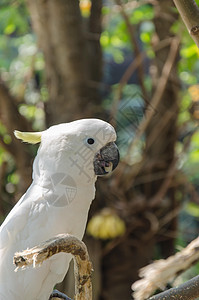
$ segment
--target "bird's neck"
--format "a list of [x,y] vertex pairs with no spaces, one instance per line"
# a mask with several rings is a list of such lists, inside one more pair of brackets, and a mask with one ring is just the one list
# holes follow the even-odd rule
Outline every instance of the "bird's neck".
[[67,159],[65,159],[62,163],[59,161],[50,161],[49,159],[41,157],[37,155],[34,161],[33,166],[33,181],[39,185],[45,188],[53,187],[54,191],[64,185],[71,186],[88,186],[94,184],[97,178],[94,173],[93,163],[89,162],[88,166],[85,164],[81,163],[77,160],[76,160],[71,156]]

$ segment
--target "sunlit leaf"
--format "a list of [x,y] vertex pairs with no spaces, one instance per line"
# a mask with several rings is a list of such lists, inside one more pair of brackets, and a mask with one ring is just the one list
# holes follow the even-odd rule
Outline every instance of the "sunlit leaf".
[[15,31],[16,27],[17,26],[13,23],[11,23],[7,25],[4,31],[4,33],[9,35],[10,34],[11,34]]
[[149,33],[145,32],[142,32],[140,36],[141,40],[145,43],[149,43],[151,41],[151,37]]
[[195,43],[193,44],[188,47],[181,49],[180,53],[182,57],[190,58],[190,57],[194,55],[198,55],[198,48],[196,44]]
[[133,24],[138,24],[139,22],[149,20],[153,18],[154,16],[154,11],[152,6],[148,5],[143,5],[133,11],[130,19]]
[[17,183],[18,185],[19,179],[19,175],[16,173],[11,173],[13,174],[9,174],[8,177],[8,181],[11,182],[11,183],[16,185]]
[[10,144],[12,140],[10,135],[9,134],[5,134],[3,138],[4,143],[6,144]]
[[186,208],[185,208],[187,212],[191,215],[195,217],[199,217],[199,206],[197,204],[190,202],[186,205]]

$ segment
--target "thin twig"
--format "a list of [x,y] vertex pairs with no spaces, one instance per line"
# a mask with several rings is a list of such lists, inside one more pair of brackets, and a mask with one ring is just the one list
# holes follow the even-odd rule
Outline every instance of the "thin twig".
[[[123,3],[123,6],[126,12],[127,11],[134,10],[144,5],[150,4],[154,6],[157,5],[159,5],[158,0],[138,0],[140,1],[134,0],[136,1],[130,1],[126,3]],[[120,11],[120,5],[117,4],[113,6],[111,12],[112,14],[112,12],[116,12]]]
[[144,83],[144,79],[145,75],[143,62],[142,57],[140,60],[140,55],[141,51],[140,51],[136,36],[135,35],[135,30],[131,23],[129,18],[124,8],[123,4],[121,0],[115,0],[115,2],[119,5],[120,9],[120,12],[126,24],[127,29],[129,33],[131,43],[133,51],[134,51],[135,59],[139,61],[137,65],[138,73],[138,78],[141,89],[143,96],[144,99],[147,99],[147,94],[146,89]]
[[[167,82],[169,77],[175,60],[177,55],[180,42],[180,40],[178,37],[174,37],[171,41],[171,44],[169,53],[166,61],[163,67],[161,76],[157,84],[157,86],[151,101],[150,104],[150,110],[148,109],[145,117],[140,124],[135,137],[134,138],[132,142],[129,146],[127,154],[125,158],[128,166],[131,161],[131,154],[133,151],[138,142],[145,131],[149,124],[156,111],[156,109],[162,98],[162,96],[166,88]],[[124,163],[123,165],[120,169],[120,173],[119,171],[118,176],[119,179],[123,178],[124,173],[126,169],[126,165]],[[143,163],[140,163],[139,167],[136,170],[134,174],[133,175],[135,179],[136,175],[137,174],[138,174],[141,168]],[[132,186],[132,182],[131,180],[131,184]],[[144,163],[144,158],[143,161]]]
[[[122,92],[124,87],[127,83],[132,74],[133,74],[142,62],[146,56],[146,53],[144,52],[140,52],[136,59],[132,61],[132,62],[126,70],[123,75],[118,85],[118,86],[111,110],[110,115],[112,121],[112,125],[115,126],[116,126],[116,121],[115,117],[118,109],[118,103],[121,99],[122,95]],[[145,100],[147,103],[149,102],[145,99]]]
[[150,207],[154,207],[162,200],[166,193],[170,185],[174,175],[176,171],[176,162],[178,161],[178,157],[175,157],[171,163],[168,169],[167,174],[159,189],[153,198],[150,199],[149,205]]
[[162,70],[162,74],[157,85],[157,87],[150,103],[150,109],[147,110],[146,117],[141,123],[139,127],[139,132],[138,130],[137,134],[129,148],[127,156],[127,159],[130,159],[130,155],[132,152],[132,150],[146,129],[155,112],[158,105],[162,98],[162,96],[166,88],[167,82],[175,60],[178,52],[178,49],[180,41],[179,38],[174,37],[171,43],[170,51],[168,55],[167,59]]

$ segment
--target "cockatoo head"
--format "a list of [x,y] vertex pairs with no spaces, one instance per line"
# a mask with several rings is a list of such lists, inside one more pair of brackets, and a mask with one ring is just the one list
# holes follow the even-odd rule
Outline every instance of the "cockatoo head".
[[33,174],[33,178],[37,175],[41,178],[45,177],[45,172],[50,173],[56,172],[67,173],[74,178],[81,178],[86,177],[87,181],[99,175],[105,175],[113,171],[119,163],[119,153],[117,147],[114,142],[116,139],[116,134],[114,128],[107,122],[97,119],[82,119],[72,122],[55,125],[42,132],[32,133],[23,133],[15,130],[15,136],[25,142],[34,143],[41,142],[34,165],[36,175]]

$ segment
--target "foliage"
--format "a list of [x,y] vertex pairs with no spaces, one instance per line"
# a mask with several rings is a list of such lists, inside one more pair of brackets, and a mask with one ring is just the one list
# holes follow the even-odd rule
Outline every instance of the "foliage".
[[[44,103],[48,97],[46,88],[44,82],[43,74],[44,66],[44,61],[42,53],[38,50],[35,37],[30,26],[30,18],[24,0],[14,1],[4,0],[6,1],[1,1],[0,8],[0,69],[1,77],[8,85],[12,94],[16,97],[19,113],[29,120],[32,124],[34,130],[40,130],[44,129],[45,123]],[[16,200],[18,200],[17,191],[17,187],[20,179],[16,169],[15,162],[11,155],[0,145],[0,168],[3,168],[5,173],[1,184],[1,200],[5,208],[5,212],[9,211]],[[0,119],[0,137],[6,145],[11,143],[11,137]]]

